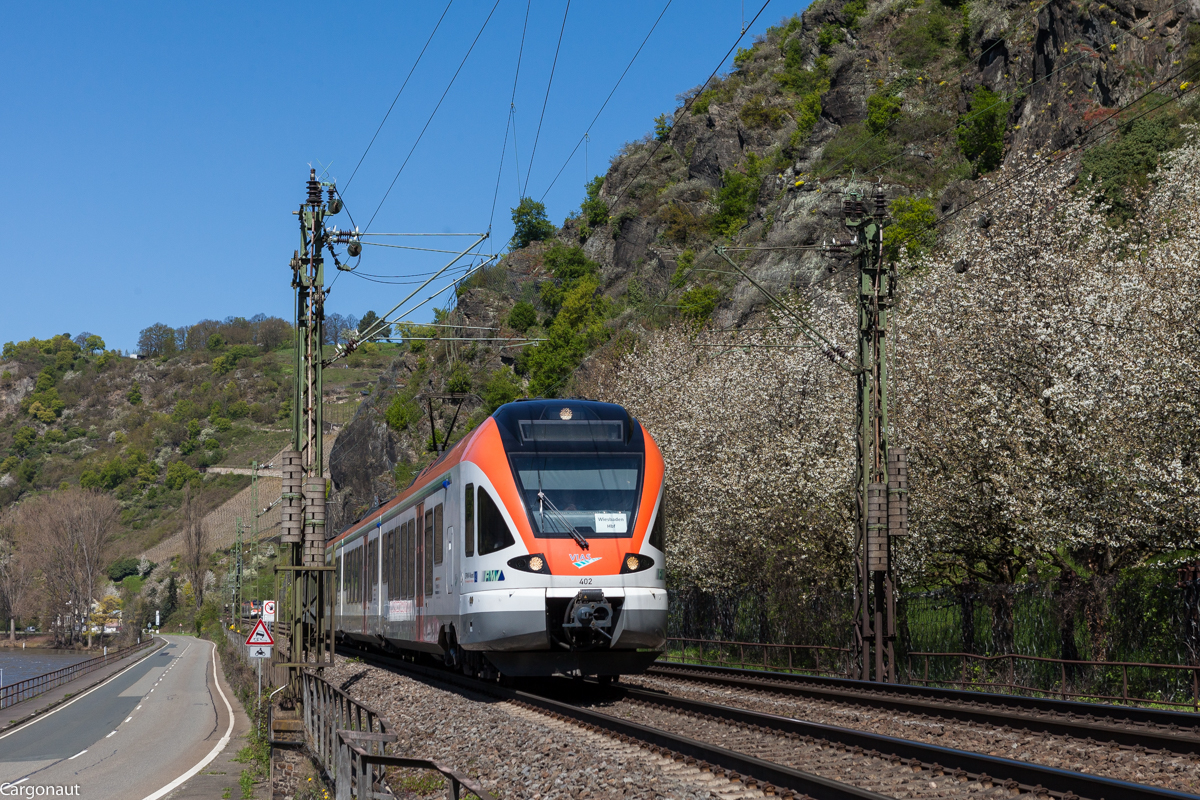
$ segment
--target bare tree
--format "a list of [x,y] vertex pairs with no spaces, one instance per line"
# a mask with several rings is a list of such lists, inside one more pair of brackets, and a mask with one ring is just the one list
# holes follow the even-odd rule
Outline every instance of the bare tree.
[[17,537],[17,529],[13,524],[10,516],[0,527],[0,599],[9,614],[9,640],[15,642],[16,618],[27,615],[34,584],[34,571],[30,555],[18,546]]
[[187,574],[192,585],[197,611],[201,608],[203,602],[205,578],[207,570],[208,533],[198,498],[194,501],[191,495],[191,485],[186,484],[184,494],[185,516],[184,541],[184,563]]
[[100,492],[72,488],[37,497],[22,505],[18,512],[16,525],[23,541],[28,542],[29,552],[34,555],[45,579],[49,612],[56,617],[65,617],[71,620],[70,639],[76,630],[86,631],[88,648],[92,643],[91,631],[87,623],[96,590],[102,578],[107,549],[118,521],[119,505],[112,497]]

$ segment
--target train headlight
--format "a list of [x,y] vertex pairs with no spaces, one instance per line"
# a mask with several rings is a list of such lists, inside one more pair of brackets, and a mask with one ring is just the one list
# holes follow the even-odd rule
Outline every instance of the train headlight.
[[510,568],[526,572],[549,575],[551,573],[546,562],[544,554],[539,553],[529,555],[516,557],[509,560],[507,564]]
[[626,574],[644,571],[653,567],[655,563],[652,557],[644,555],[630,553],[625,556],[620,570],[620,574]]

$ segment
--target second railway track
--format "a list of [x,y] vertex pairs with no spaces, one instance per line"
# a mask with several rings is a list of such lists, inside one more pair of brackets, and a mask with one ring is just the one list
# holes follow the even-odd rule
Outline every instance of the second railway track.
[[647,677],[682,680],[791,697],[855,705],[929,717],[1000,726],[1150,750],[1163,750],[1184,754],[1200,754],[1200,715],[1173,711],[905,685],[886,685],[843,679],[698,665],[659,663],[648,669]]
[[1018,795],[1115,800],[1180,800],[1198,797],[1181,791],[994,756],[836,726],[807,722],[792,717],[623,686],[607,691],[591,683],[581,699],[578,681],[571,690],[562,688],[568,681],[549,681],[535,691],[520,691],[372,653],[353,652],[378,667],[413,674],[502,698],[598,732],[639,744],[655,755],[669,755],[766,793],[831,799],[901,797],[1009,797]]

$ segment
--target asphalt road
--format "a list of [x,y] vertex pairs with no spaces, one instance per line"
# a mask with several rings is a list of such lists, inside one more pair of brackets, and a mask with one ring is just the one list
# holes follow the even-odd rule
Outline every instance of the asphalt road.
[[213,643],[188,637],[166,636],[168,646],[73,700],[0,737],[0,797],[32,796],[30,788],[38,786],[80,787],[67,793],[89,800],[135,800],[165,795],[210,762],[228,742],[232,718],[229,705],[216,684]]

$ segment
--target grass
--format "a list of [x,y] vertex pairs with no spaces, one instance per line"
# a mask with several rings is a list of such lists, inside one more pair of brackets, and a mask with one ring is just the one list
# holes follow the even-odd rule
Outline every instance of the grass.
[[445,780],[440,773],[429,771],[416,772],[407,770],[397,774],[389,775],[389,781],[394,788],[401,791],[412,792],[421,796],[432,794],[441,790],[445,787]]
[[258,460],[262,463],[266,462],[291,440],[291,430],[267,428],[252,428],[239,426],[234,428],[235,435],[226,450],[224,458],[219,462],[219,466],[246,467],[253,460]]

